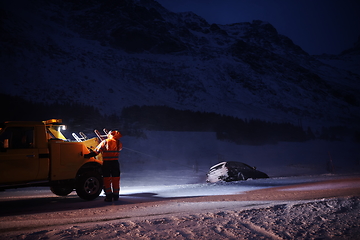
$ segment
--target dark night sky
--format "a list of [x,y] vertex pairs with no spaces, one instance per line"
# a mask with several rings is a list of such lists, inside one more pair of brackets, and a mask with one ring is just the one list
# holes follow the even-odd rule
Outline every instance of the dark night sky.
[[253,20],[262,20],[270,23],[277,29],[279,33],[287,36],[293,40],[293,42],[301,47],[310,54],[320,54],[325,53],[334,54],[338,54],[344,50],[352,47],[360,35],[360,0],[253,0],[183,0],[179,1],[169,0],[156,0],[162,5],[169,10],[175,12],[191,11],[204,18],[211,24],[214,23],[224,24],[242,22],[250,22]]

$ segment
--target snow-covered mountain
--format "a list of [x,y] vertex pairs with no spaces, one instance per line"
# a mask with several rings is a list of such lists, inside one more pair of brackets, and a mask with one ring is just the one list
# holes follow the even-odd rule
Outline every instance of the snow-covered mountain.
[[123,107],[137,105],[163,105],[184,110],[211,112],[243,118],[255,118],[279,122],[287,121],[295,123],[300,120],[306,124],[329,125],[354,125],[358,127],[360,116],[360,71],[350,69],[351,65],[359,63],[359,52],[354,51],[335,57],[342,58],[341,63],[318,56],[311,56],[285,36],[278,34],[275,28],[269,23],[257,21],[224,25],[207,23],[204,19],[190,12],[172,13],[153,0],[123,0],[119,1],[85,0],[48,1],[44,0],[7,0],[0,3],[0,59],[1,93],[16,96],[38,103],[78,103],[94,106],[106,114],[119,114]]
[[[326,64],[343,69],[344,69],[350,72],[360,75],[360,37],[359,35],[358,41],[354,44],[353,48],[348,49],[343,51],[341,54],[337,55],[331,55],[325,54],[316,56],[316,58]],[[359,82],[356,83],[359,84]]]

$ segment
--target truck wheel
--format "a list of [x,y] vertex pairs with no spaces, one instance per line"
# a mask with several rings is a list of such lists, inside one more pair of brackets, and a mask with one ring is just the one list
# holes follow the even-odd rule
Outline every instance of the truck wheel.
[[79,176],[77,180],[76,187],[76,191],[78,196],[83,199],[86,200],[93,200],[99,196],[102,190],[103,184],[102,176],[97,172],[95,171],[91,171],[93,172],[86,172]]
[[73,187],[65,186],[51,186],[50,189],[55,195],[62,196],[66,196],[70,194],[73,190]]

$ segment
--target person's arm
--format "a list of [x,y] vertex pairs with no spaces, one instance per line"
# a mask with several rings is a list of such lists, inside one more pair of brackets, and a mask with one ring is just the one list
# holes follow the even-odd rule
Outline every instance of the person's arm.
[[96,152],[91,150],[90,153],[86,154],[84,154],[84,158],[89,158],[97,156],[99,154]]
[[102,148],[103,148],[105,144],[105,140],[101,142],[95,149],[95,150],[88,149],[90,150],[90,153],[86,154],[84,154],[85,159],[86,158],[89,158],[97,156],[102,150]]

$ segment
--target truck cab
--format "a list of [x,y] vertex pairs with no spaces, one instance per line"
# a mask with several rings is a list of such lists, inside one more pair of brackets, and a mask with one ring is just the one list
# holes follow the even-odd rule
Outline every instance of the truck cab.
[[11,121],[0,124],[0,189],[33,186],[50,186],[51,191],[56,194],[61,196],[65,196],[69,194],[75,189],[80,198],[91,200],[99,196],[102,189],[102,181],[101,170],[102,160],[101,155],[91,159],[84,158],[84,154],[95,148],[100,141],[96,138],[89,139],[80,142],[76,141],[71,141],[65,138],[61,131],[65,128],[61,119],[49,119],[51,120],[33,122]]

